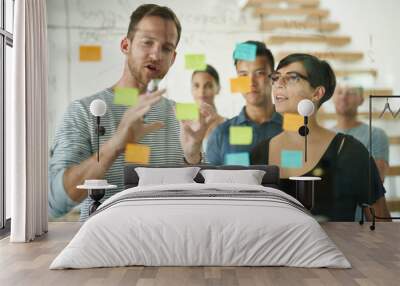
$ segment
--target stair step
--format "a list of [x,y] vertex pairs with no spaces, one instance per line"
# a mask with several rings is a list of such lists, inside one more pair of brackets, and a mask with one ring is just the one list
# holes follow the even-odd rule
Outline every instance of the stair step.
[[400,166],[393,166],[389,167],[387,174],[387,176],[400,176]]
[[363,95],[365,96],[363,97],[369,97],[369,95],[382,96],[392,95],[393,94],[393,90],[389,88],[375,88],[371,89],[364,89]]
[[378,74],[377,70],[373,69],[353,69],[351,70],[335,70],[335,75],[338,77],[345,77],[359,74],[359,75],[363,74],[367,74],[371,75],[375,78],[376,78]]
[[246,4],[245,3],[245,7],[254,6],[261,6],[265,4],[278,4],[283,3],[292,4],[296,4],[305,7],[318,7],[320,3],[320,1],[318,0],[248,0]]
[[[396,198],[387,198],[387,206],[390,212],[400,212],[400,199]],[[400,176],[400,171],[399,174]]]
[[389,137],[389,144],[396,145],[400,145],[400,136],[396,136],[392,137]]
[[310,21],[288,20],[263,20],[260,26],[261,31],[269,31],[277,29],[294,29],[303,31],[306,29],[314,30],[324,32],[331,32],[337,30],[340,26],[340,24],[336,22],[332,22]]
[[[311,54],[321,59],[334,60],[338,60],[348,62],[358,61],[362,59],[363,59],[364,54],[361,52],[305,52],[303,53]],[[277,55],[277,59],[281,59],[292,53],[298,53],[301,51],[298,51],[294,52],[279,52]]]
[[346,45],[347,44],[351,42],[351,37],[345,36],[331,36],[319,35],[315,36],[311,35],[302,35],[298,36],[271,36],[265,41],[267,45],[272,45],[288,43],[325,43],[329,45],[338,46]]
[[324,9],[314,8],[288,8],[260,7],[256,7],[254,11],[254,15],[257,16],[272,16],[270,15],[277,16],[304,16],[321,18],[325,18],[329,15],[329,11]]

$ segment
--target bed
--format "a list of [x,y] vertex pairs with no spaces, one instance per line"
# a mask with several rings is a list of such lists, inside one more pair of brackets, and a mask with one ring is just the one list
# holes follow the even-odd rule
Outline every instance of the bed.
[[[147,185],[140,185],[137,165],[128,165],[125,169],[125,190],[106,200],[84,224],[72,240],[50,265],[50,269],[113,267],[136,265],[153,266],[273,266],[351,268],[350,263],[300,202],[276,188],[279,181],[279,168],[274,166],[252,166],[248,167],[232,166],[197,166],[201,172],[197,172],[192,183],[167,183]],[[263,171],[261,184],[223,183],[204,181],[207,170],[237,170],[239,175],[251,170]],[[172,166],[149,166],[162,172]],[[173,179],[174,176],[166,176],[165,180]]]

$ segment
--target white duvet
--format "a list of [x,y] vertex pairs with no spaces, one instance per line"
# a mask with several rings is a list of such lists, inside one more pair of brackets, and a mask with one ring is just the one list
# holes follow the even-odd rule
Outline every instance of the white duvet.
[[[195,184],[187,184],[137,187],[126,190],[115,195],[104,202],[96,213],[86,221],[72,240],[51,264],[50,269],[108,267],[135,265],[158,266],[278,266],[350,268],[350,264],[341,252],[314,219],[295,204],[300,205],[295,199],[276,189],[251,185],[215,184]],[[159,192],[175,191],[203,194],[221,192],[236,192],[242,196],[203,196],[199,197],[187,195],[168,197],[134,198],[138,195]],[[251,192],[262,191],[272,198],[254,197]]]

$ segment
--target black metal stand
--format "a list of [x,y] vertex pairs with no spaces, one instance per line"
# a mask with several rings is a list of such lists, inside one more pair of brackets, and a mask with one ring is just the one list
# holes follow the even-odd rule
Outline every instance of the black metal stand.
[[99,206],[101,205],[100,200],[104,197],[105,193],[105,189],[89,189],[88,192],[90,198],[94,201],[89,208],[89,216],[96,211]]
[[367,207],[371,212],[372,216],[372,225],[370,226],[370,230],[375,230],[375,218],[376,218],[374,209],[369,205],[367,204],[362,204],[361,207],[361,218],[359,222],[360,225],[363,225],[364,223],[365,218],[364,215],[364,211]]
[[297,199],[303,204],[305,208],[311,211],[314,207],[314,187],[315,181],[296,181],[296,199]]
[[[94,201],[89,208],[89,215],[90,215],[95,212],[97,208],[101,205],[100,200],[104,197],[105,193],[105,189],[89,189],[88,192],[89,197]],[[97,156],[97,162],[99,162],[100,146],[100,136],[103,136],[105,133],[105,128],[102,126],[100,126],[100,115],[96,117],[97,126],[96,130],[97,138],[97,145],[98,149]]]
[[295,181],[296,185],[296,189],[295,198],[303,204],[305,208],[309,210],[309,211],[313,210],[315,201],[315,187],[316,181],[320,181],[322,179],[319,177],[289,177],[290,180]]
[[100,145],[100,139],[99,137],[104,135],[105,134],[105,130],[104,126],[100,126],[100,116],[97,116],[96,119],[97,124],[96,128],[97,140],[97,145],[98,149],[97,156],[97,161],[99,162]]
[[376,220],[377,219],[383,219],[390,220],[388,219],[395,220],[400,219],[400,217],[384,217],[376,216],[375,210],[374,209],[371,205],[367,204],[362,204],[361,207],[361,218],[359,222],[360,225],[363,225],[365,220],[364,217],[364,213],[365,209],[369,209],[371,213],[372,217],[372,223],[370,227],[370,230],[375,230]]
[[[389,100],[387,99],[390,98],[400,98],[400,96],[398,95],[382,96],[378,96],[370,95],[369,98],[369,156],[370,154],[369,163],[369,187],[368,194],[370,198],[372,197],[372,193],[371,180],[372,179],[371,172],[372,168],[371,164],[373,159],[372,152],[372,99],[376,98]],[[361,205],[361,220],[359,221],[360,225],[364,225],[364,211],[367,207],[370,211],[372,216],[372,224],[370,227],[371,230],[375,230],[375,224],[376,218],[379,219],[385,219],[390,220],[388,219],[395,220],[400,219],[400,217],[382,217],[376,216],[374,208],[370,205],[365,203]],[[396,115],[395,117],[392,112],[390,112],[395,119]],[[384,110],[382,114],[381,113],[382,116],[385,110]]]
[[309,133],[309,128],[307,127],[308,123],[308,118],[306,115],[304,118],[304,125],[300,127],[298,131],[299,135],[305,137],[305,141],[304,152],[305,156],[304,157],[304,161],[307,162],[307,136]]

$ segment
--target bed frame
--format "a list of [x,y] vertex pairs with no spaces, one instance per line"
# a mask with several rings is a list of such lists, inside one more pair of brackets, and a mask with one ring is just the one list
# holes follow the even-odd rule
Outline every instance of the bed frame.
[[[262,170],[266,172],[262,180],[262,185],[268,187],[278,188],[279,184],[279,167],[272,165],[255,165],[247,166],[225,165],[221,166],[205,165],[190,165],[190,167],[199,167],[203,170],[208,169],[231,170],[250,170],[248,169]],[[136,167],[166,168],[171,168],[188,167],[188,165],[145,165],[129,164],[125,166],[124,173],[124,189],[135,187],[138,185],[139,179],[138,175],[135,170]],[[204,183],[204,178],[199,172],[194,180],[198,183]]]
[[[262,180],[262,185],[266,187],[270,187],[279,189],[279,167],[274,165],[252,165],[248,166],[228,165],[222,165],[218,166],[210,165],[202,164],[204,165],[189,165],[192,166],[201,167],[201,170],[208,169],[231,170],[250,170],[248,169],[262,170],[266,172]],[[129,164],[125,166],[124,173],[124,189],[132,188],[137,186],[139,181],[139,177],[135,170],[136,167],[166,168],[171,168],[188,167],[188,165],[147,165]],[[314,203],[314,197],[312,193],[313,192],[312,188],[308,188],[305,184],[301,186],[301,192],[296,192],[298,196],[288,193],[288,194],[293,196],[305,206],[309,210],[311,210]],[[204,178],[199,172],[195,178],[195,182],[200,183],[204,183]]]

